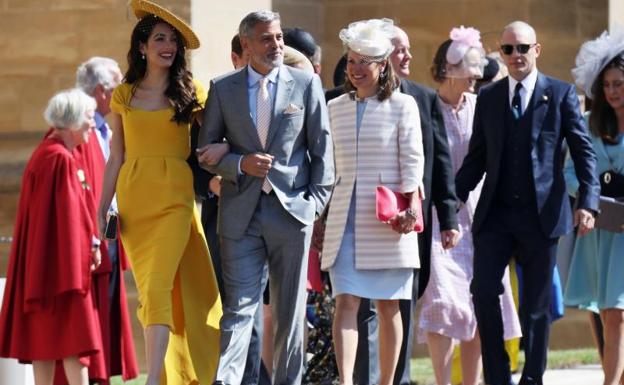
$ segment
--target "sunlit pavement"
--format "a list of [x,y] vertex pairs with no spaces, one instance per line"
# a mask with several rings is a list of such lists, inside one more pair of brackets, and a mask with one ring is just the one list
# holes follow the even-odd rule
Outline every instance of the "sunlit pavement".
[[[600,365],[587,365],[585,366],[580,366],[575,368],[567,369],[547,370],[543,379],[543,385],[601,385],[603,381],[603,374]],[[517,384],[520,378],[520,374],[517,374],[512,377]]]

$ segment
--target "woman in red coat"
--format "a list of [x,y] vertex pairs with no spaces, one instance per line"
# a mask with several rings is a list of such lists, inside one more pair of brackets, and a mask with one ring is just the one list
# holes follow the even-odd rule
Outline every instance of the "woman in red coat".
[[80,90],[75,89],[61,92],[50,99],[44,114],[45,119],[52,128],[47,136],[35,150],[25,169],[7,274],[7,282],[0,318],[0,356],[33,363],[35,381],[36,385],[51,385],[53,381],[55,362],[62,361],[70,385],[88,385],[87,368],[92,358],[102,349],[98,320],[90,293],[91,273],[100,263],[99,244],[95,226],[85,203],[85,194],[90,187],[83,170],[78,167],[74,158],[74,148],[88,141],[90,131],[94,126],[95,101]]

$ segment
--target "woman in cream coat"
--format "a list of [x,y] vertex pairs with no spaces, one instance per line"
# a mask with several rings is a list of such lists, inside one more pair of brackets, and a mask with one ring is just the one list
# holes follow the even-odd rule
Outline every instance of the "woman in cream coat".
[[[340,36],[347,50],[347,78],[345,84],[347,93],[329,103],[330,122],[334,139],[337,180],[328,215],[324,249],[322,256],[322,268],[329,271],[336,303],[333,331],[341,384],[351,385],[357,345],[357,313],[361,297],[373,299],[379,314],[380,385],[391,385],[400,349],[403,332],[398,300],[412,298],[413,269],[419,267],[417,234],[412,230],[419,215],[418,199],[422,198],[423,152],[418,108],[413,98],[397,91],[398,81],[387,59],[393,48],[391,41],[394,32],[392,21],[385,19],[357,22],[342,30]],[[410,207],[385,224],[377,220],[375,210],[375,190],[379,184],[404,194],[410,200]]]

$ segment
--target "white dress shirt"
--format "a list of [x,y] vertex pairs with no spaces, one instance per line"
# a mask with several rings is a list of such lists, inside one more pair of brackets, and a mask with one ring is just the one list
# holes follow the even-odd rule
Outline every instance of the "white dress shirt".
[[[534,68],[532,72],[523,79],[520,83],[522,84],[522,88],[520,91],[522,114],[525,112],[535,87],[537,80],[538,73],[537,68]],[[514,95],[516,84],[519,83],[517,80],[510,76],[508,76],[509,86],[509,105],[513,108],[512,104],[512,100]]]

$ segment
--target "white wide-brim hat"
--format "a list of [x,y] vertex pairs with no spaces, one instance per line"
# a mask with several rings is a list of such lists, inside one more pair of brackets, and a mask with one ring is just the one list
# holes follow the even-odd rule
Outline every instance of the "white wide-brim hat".
[[339,37],[345,46],[349,49],[360,55],[366,56],[378,60],[382,60],[388,57],[394,48],[391,39],[395,36],[394,24],[392,20],[386,18],[382,19],[372,19],[350,23],[348,27],[340,31]]
[[595,88],[595,83],[598,77],[605,67],[618,55],[624,55],[624,27],[620,26],[616,26],[610,35],[606,30],[596,39],[586,42],[582,45],[576,59],[576,67],[571,71],[576,83],[585,93],[588,98],[593,99]]

